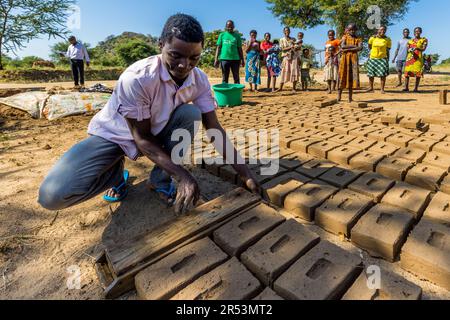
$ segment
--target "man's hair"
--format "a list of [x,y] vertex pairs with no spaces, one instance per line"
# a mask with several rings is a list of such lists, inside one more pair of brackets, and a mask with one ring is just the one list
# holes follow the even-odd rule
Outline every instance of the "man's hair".
[[254,33],[255,34],[257,35],[257,31],[255,30],[251,30],[249,34],[250,34],[250,35]]
[[332,34],[336,34],[335,30],[330,29],[327,34],[334,33]]
[[167,21],[164,27],[160,39],[160,43],[164,44],[172,41],[173,37],[175,37],[180,40],[191,43],[200,43],[204,44],[204,34],[203,29],[199,22],[193,17],[189,15],[179,13],[170,17]]
[[403,32],[407,31],[410,32],[410,29],[409,28],[405,28],[403,31]]
[[76,40],[76,37],[72,35],[72,37],[71,35],[68,39],[69,41]]

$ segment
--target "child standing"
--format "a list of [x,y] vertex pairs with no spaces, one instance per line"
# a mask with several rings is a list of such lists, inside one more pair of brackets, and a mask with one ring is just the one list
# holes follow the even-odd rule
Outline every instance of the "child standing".
[[335,30],[328,30],[328,41],[326,42],[325,53],[325,62],[324,75],[325,73],[324,79],[328,84],[328,93],[330,94],[336,90],[339,72],[338,68],[339,62],[338,56],[339,52],[340,40],[335,38]]
[[269,79],[272,79],[272,92],[276,92],[277,91],[276,87],[276,83],[277,77],[279,77],[281,73],[281,64],[279,56],[281,49],[279,45],[279,41],[278,40],[274,40],[273,45],[268,51],[268,55],[266,61],[266,63],[268,71],[268,75]]
[[304,51],[303,52],[301,68],[301,78],[302,90],[304,91],[308,91],[308,87],[310,80],[311,82],[310,73],[310,69],[312,65],[312,61],[310,55],[310,50],[306,48],[302,50]]

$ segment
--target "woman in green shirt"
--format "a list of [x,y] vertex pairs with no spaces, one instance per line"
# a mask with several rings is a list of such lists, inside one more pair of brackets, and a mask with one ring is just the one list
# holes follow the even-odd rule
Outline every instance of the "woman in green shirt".
[[242,47],[242,40],[240,35],[234,31],[235,27],[233,20],[229,20],[226,24],[225,32],[222,32],[219,36],[217,44],[217,49],[215,59],[215,67],[221,66],[223,78],[223,83],[228,83],[229,79],[230,69],[233,74],[234,82],[239,85],[240,79],[239,70],[240,66],[244,67],[245,64]]

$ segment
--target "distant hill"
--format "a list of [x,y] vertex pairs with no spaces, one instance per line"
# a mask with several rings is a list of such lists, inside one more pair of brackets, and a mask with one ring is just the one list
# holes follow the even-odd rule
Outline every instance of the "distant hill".
[[95,48],[97,50],[104,53],[113,54],[116,47],[121,44],[129,42],[131,40],[140,40],[144,41],[153,47],[158,45],[158,38],[150,35],[145,35],[140,33],[130,32],[123,32],[122,34],[117,36],[113,35],[108,36],[104,41],[100,41]]

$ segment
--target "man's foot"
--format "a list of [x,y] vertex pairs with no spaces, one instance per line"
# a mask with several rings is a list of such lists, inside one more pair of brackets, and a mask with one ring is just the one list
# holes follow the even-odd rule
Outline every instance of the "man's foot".
[[165,189],[159,188],[159,189],[155,186],[149,181],[148,180],[146,185],[149,190],[153,192],[157,193],[162,203],[167,206],[170,207],[174,205],[177,196],[177,192],[175,184],[173,181],[169,187]]
[[400,83],[396,85],[396,88],[403,86],[403,83]]
[[406,88],[405,88],[401,91],[404,92],[409,92],[410,90]]
[[375,92],[374,89],[369,89],[365,92],[368,93],[374,93]]
[[105,194],[103,198],[106,201],[112,203],[120,202],[125,199],[128,194],[127,184],[128,182],[129,176],[129,172],[125,169],[123,176],[123,180],[120,185],[119,185],[108,190]]

